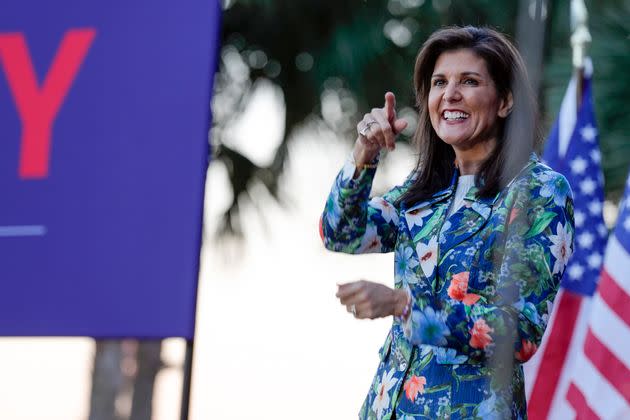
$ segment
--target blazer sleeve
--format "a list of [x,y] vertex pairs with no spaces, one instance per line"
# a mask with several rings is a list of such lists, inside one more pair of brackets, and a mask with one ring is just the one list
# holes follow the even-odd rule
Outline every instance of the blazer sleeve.
[[352,179],[356,168],[354,163],[350,158],[337,176],[327,199],[325,208],[320,221],[320,232],[324,245],[329,250],[353,254],[368,253],[386,253],[394,250],[398,232],[399,212],[396,202],[403,192],[405,187],[395,187],[381,197],[369,197],[376,168],[365,168],[356,179]]
[[562,175],[549,170],[524,179],[513,186],[515,199],[506,216],[505,224],[496,229],[504,231],[505,242],[491,253],[496,293],[481,296],[472,294],[461,301],[452,299],[443,302],[440,308],[431,307],[426,299],[415,300],[411,313],[404,325],[406,333],[414,344],[421,344],[423,335],[419,332],[432,322],[441,328],[440,343],[425,343],[451,348],[473,360],[484,360],[499,349],[520,362],[525,362],[532,356],[540,344],[546,325],[548,310],[556,295],[567,263],[573,249],[574,226],[572,194],[568,183]]

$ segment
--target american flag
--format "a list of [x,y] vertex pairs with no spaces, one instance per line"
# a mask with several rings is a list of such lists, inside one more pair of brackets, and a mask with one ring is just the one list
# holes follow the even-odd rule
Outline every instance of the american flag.
[[630,354],[628,350],[630,344],[630,176],[629,176],[624,197],[620,204],[618,220],[613,234],[608,242],[600,281],[591,306],[591,313],[588,321],[585,341],[577,362],[580,369],[574,369],[566,397],[580,419],[630,419]]
[[576,79],[572,78],[562,103],[560,112],[547,142],[543,158],[555,170],[563,174],[568,180],[573,190],[575,223],[574,251],[563,277],[542,343],[534,357],[525,366],[528,417],[533,420],[574,418],[574,410],[566,397],[578,362],[582,353],[582,345],[587,335],[587,325],[594,294],[599,279],[608,232],[603,219],[603,177],[600,164],[601,159],[596,122],[593,109],[591,83],[592,67],[588,60],[584,75],[582,97],[579,110],[576,103]]

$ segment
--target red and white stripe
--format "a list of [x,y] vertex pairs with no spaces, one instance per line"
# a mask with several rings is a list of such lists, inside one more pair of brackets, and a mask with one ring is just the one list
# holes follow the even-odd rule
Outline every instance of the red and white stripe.
[[[568,350],[581,345],[586,329],[586,324],[590,307],[590,298],[576,294],[561,287],[554,301],[553,309],[544,335],[541,344],[536,353],[524,366],[526,394],[528,403],[528,417],[532,420],[540,420],[549,418],[549,413],[558,410],[565,412],[570,409],[564,397],[568,388],[571,371],[566,367],[571,365],[576,353]],[[576,122],[576,80],[573,76],[561,104],[559,122],[559,156],[565,156]]]
[[581,347],[585,337],[591,309],[592,299],[561,288],[556,297],[551,317],[540,347],[532,359],[524,365],[526,393],[528,404],[528,416],[529,420],[556,419],[570,419],[573,411],[566,398],[566,394],[573,377],[574,367],[580,354],[574,350]]
[[592,310],[583,347],[573,371],[571,383],[567,391],[566,397],[573,410],[573,417],[589,419],[630,419],[630,255],[613,235],[608,242],[602,275],[598,288],[593,300]]
[[[552,313],[540,346],[535,355],[524,365],[526,393],[528,408],[528,419],[533,420],[555,419],[564,420],[573,416],[574,411],[567,398],[574,371],[581,355],[581,349],[585,339],[593,298],[575,293],[561,287],[555,299]],[[576,79],[572,77],[562,102],[559,114],[559,155],[564,156],[569,146],[570,139],[575,128],[577,116],[575,111],[577,106]],[[592,62],[587,59],[585,73],[589,78],[592,74]]]

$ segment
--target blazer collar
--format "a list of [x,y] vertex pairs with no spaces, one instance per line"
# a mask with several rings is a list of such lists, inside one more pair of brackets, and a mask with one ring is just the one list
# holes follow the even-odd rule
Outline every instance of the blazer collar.
[[[538,158],[535,153],[532,153],[528,162],[515,178],[501,191],[492,197],[478,197],[478,189],[475,185],[470,189],[464,199],[465,203],[464,207],[449,217],[450,225],[447,225],[443,233],[452,232],[456,229],[458,224],[465,223],[469,228],[465,230],[470,234],[464,236],[458,234],[457,243],[448,244],[447,249],[466,239],[480,229],[490,216],[494,205],[503,192],[507,190],[519,175],[530,168],[538,162]],[[443,217],[441,221],[434,220],[435,224],[442,224],[456,187],[459,176],[459,170],[455,169],[448,187],[436,192],[429,197],[407,208],[403,206],[402,210],[413,238],[417,233],[413,227],[424,225],[437,211]],[[431,230],[426,225],[422,235]],[[462,217],[462,220],[455,220],[456,216]]]
[[459,172],[456,168],[448,186],[441,190],[436,192],[426,199],[414,204],[408,208],[403,208],[404,213],[410,213],[417,212],[422,209],[431,206],[437,202],[449,198],[453,193],[459,176]]
[[443,225],[439,237],[439,260],[445,257],[452,248],[467,240],[474,235],[485,225],[491,214],[494,202],[497,200],[499,194],[489,198],[479,197],[477,194],[479,190],[475,185],[468,192],[464,198],[464,205],[443,221]]
[[[522,173],[526,171],[539,162],[539,159],[536,153],[532,152],[528,161],[524,167],[519,172],[504,188],[492,197],[486,198],[478,197],[478,192],[479,190],[475,185],[469,190],[464,198],[466,202],[471,203],[472,208],[487,220],[486,209],[491,210],[491,208],[498,199],[503,191],[506,191]],[[457,183],[457,179],[451,181],[451,187],[454,192],[454,187]],[[454,175],[459,176],[458,169]]]
[[455,212],[445,220],[440,236],[439,245],[439,256],[440,260],[447,255],[448,251],[457,245],[465,241],[477,233],[485,224],[488,220],[492,212],[494,205],[502,194],[507,190],[522,173],[528,170],[538,162],[538,157],[533,152],[528,162],[523,168],[508,184],[508,185],[492,197],[479,197],[478,194],[479,189],[475,186],[471,187],[464,198],[464,206]]

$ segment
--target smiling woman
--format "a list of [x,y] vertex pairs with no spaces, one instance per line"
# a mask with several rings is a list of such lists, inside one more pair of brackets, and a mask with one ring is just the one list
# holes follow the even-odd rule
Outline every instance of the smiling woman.
[[360,413],[361,419],[460,418],[522,418],[527,417],[522,364],[534,354],[545,330],[549,304],[553,300],[572,250],[573,228],[573,207],[571,191],[565,178],[540,162],[532,151],[538,134],[535,109],[522,59],[516,49],[502,34],[484,27],[445,28],[431,35],[417,56],[414,76],[419,119],[414,139],[419,151],[418,163],[403,185],[395,187],[381,197],[368,198],[382,148],[394,149],[396,135],[407,126],[404,120],[397,118],[393,93],[385,93],[385,107],[372,109],[357,125],[358,136],[352,154],[334,182],[322,219],[322,238],[327,249],[348,253],[395,252],[395,288],[364,280],[340,285],[336,296],[357,319],[393,316],[392,327],[381,350],[377,371]]
[[[540,137],[536,102],[531,91],[524,62],[516,49],[501,33],[485,28],[466,27],[455,30],[448,29],[436,32],[427,41],[417,56],[414,72],[414,80],[419,117],[419,121],[414,140],[419,148],[418,179],[405,195],[405,200],[415,201],[426,195],[447,187],[451,180],[454,168],[453,163],[458,156],[456,165],[463,174],[475,174],[481,195],[488,197],[495,194],[509,183],[524,166]],[[464,111],[465,121],[448,121],[444,111]],[[456,141],[455,147],[449,141]]]
[[[479,155],[477,160],[484,158],[488,151],[495,146],[497,133],[497,119],[507,117],[513,104],[511,93],[504,98],[499,97],[493,81],[489,74],[484,60],[467,48],[441,54],[437,61],[431,81],[428,104],[431,123],[440,139],[454,148],[460,156],[465,153]],[[474,173],[474,168],[463,167],[463,164],[476,159],[464,159],[460,157],[457,162],[462,175]]]

